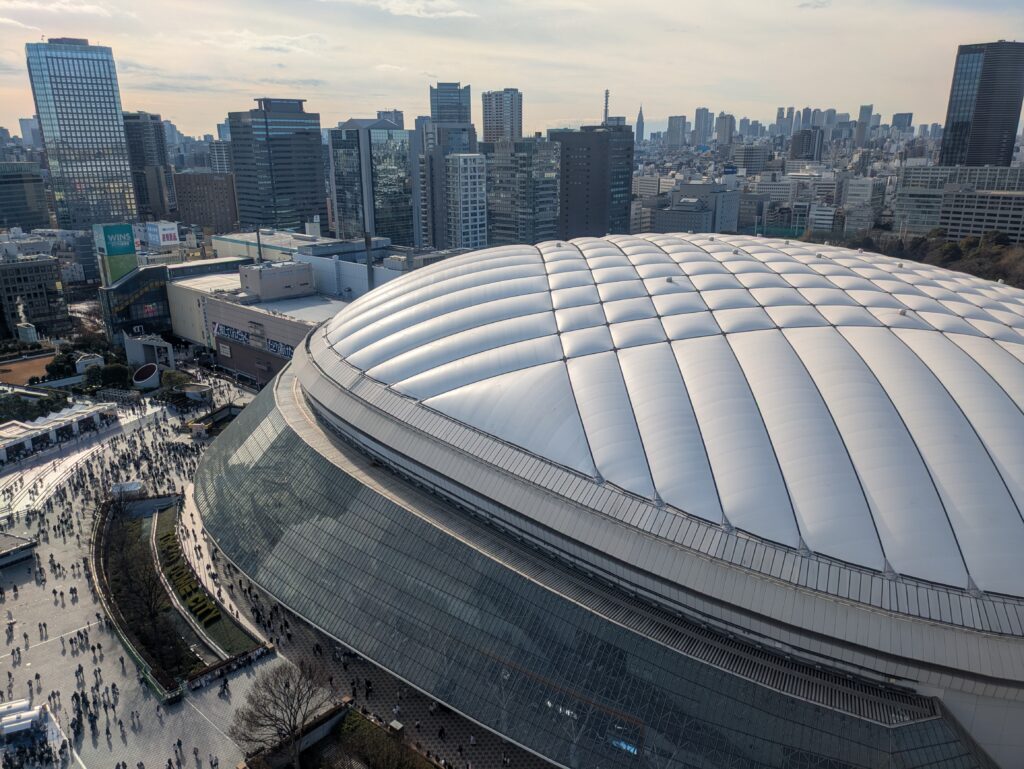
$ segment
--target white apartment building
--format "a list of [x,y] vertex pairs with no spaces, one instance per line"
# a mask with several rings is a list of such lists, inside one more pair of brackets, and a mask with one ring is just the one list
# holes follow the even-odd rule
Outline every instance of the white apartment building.
[[486,159],[482,153],[455,153],[446,156],[446,214],[447,242],[449,248],[481,248],[487,246],[487,230]]

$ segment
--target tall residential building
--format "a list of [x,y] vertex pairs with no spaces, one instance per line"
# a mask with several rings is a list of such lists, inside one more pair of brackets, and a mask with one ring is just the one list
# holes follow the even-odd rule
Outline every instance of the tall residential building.
[[698,146],[709,145],[714,126],[714,118],[709,109],[705,107],[700,107],[695,110],[694,127],[694,138],[693,143]]
[[471,92],[470,85],[462,86],[460,82],[448,83],[439,82],[436,86],[430,86],[430,107],[432,120],[437,123],[471,123]]
[[72,325],[62,286],[59,260],[47,255],[17,256],[0,260],[0,338],[9,338],[16,334],[18,323],[32,323],[41,336],[60,336],[71,332]]
[[344,239],[359,238],[366,234],[389,238],[393,244],[400,246],[414,246],[413,178],[410,151],[410,133],[385,120],[352,119],[329,131],[330,181],[332,210],[338,237]]
[[873,105],[869,104],[860,106],[854,137],[854,145],[857,147],[863,147],[868,139],[873,110]]
[[169,218],[176,208],[173,184],[173,171],[169,163],[164,128],[160,115],[141,112],[123,112],[124,128],[139,219],[165,220]]
[[996,165],[1007,166],[1011,163],[1024,95],[1024,42],[998,42],[958,46],[939,160],[941,166],[963,165],[970,166]]
[[402,110],[396,109],[392,109],[388,110],[377,110],[377,120],[387,120],[399,129],[404,129],[404,114]]
[[303,99],[259,98],[257,108],[243,112],[231,112],[228,119],[231,137],[230,152],[235,181],[240,225],[244,227],[271,227],[277,229],[301,229],[316,216],[326,221],[326,198],[322,144],[319,114],[305,112]]
[[483,93],[482,97],[483,117],[483,141],[488,142],[497,142],[500,138],[516,140],[522,138],[522,94],[517,88],[506,88],[500,91],[491,91]]
[[125,135],[115,64],[110,47],[89,45],[86,39],[52,38],[46,43],[30,43],[26,45],[28,71],[50,172],[58,226],[67,229],[86,229],[97,223],[131,221],[138,215]]
[[645,138],[645,131],[643,111],[641,104],[636,121],[636,133],[635,140],[638,145],[643,142]]
[[216,140],[210,143],[210,167],[213,172],[221,174],[232,173],[231,152],[229,140]]
[[446,173],[446,248],[481,248],[487,246],[487,215],[486,160],[482,153],[454,153],[445,157]]
[[681,147],[687,143],[688,126],[687,121],[685,116],[670,116],[668,119],[668,125],[666,133],[666,145],[670,148],[677,148]]
[[559,200],[559,237],[566,239],[583,236],[601,236],[611,233],[628,233],[630,228],[630,209],[634,152],[633,132],[629,125],[584,126],[579,131],[567,130],[551,130],[548,138],[561,144],[561,170]]
[[174,180],[178,205],[178,220],[184,224],[195,225],[211,230],[215,234],[222,234],[238,229],[238,215],[235,201],[234,178],[231,174],[211,172],[191,171],[175,174]]
[[415,245],[426,245],[438,249],[448,248],[447,237],[447,170],[446,157],[451,154],[472,154],[478,151],[477,135],[472,123],[439,123],[426,116],[417,118],[411,151],[414,169],[413,178],[416,185],[413,195]]
[[42,175],[39,165],[33,162],[0,162],[0,229],[19,227],[26,232],[34,229],[50,227],[50,221]]
[[490,246],[527,243],[532,244],[557,238],[558,228],[560,155],[560,145],[556,142],[537,137],[519,140],[502,139],[493,144],[485,143],[480,148],[487,158],[487,206],[488,242]]
[[736,130],[736,121],[733,115],[721,112],[715,122],[715,137],[718,145],[722,146],[731,144]]
[[230,128],[227,120],[224,121],[216,125],[217,135],[217,139],[220,141],[230,141]]

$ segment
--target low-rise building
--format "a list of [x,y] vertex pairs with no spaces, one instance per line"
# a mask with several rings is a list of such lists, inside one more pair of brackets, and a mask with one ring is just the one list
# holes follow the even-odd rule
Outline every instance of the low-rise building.
[[894,228],[901,233],[922,234],[941,227],[950,241],[970,236],[979,236],[992,231],[1004,232],[1012,242],[1024,242],[1024,167],[996,167],[934,166],[930,167],[906,167],[900,170],[893,204]]

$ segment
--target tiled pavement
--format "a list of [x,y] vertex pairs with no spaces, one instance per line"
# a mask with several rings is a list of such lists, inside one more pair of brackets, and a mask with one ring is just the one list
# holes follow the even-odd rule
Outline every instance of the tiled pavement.
[[[214,757],[227,769],[242,759],[240,751],[225,734],[235,705],[242,699],[259,669],[278,662],[270,657],[233,675],[228,699],[217,696],[218,686],[187,694],[181,703],[161,708],[147,686],[140,684],[134,668],[115,634],[96,621],[100,607],[79,567],[90,535],[92,504],[77,496],[71,504],[77,537],[50,535],[37,549],[46,577],[27,561],[0,570],[0,583],[6,592],[0,608],[6,632],[0,688],[4,700],[29,696],[34,704],[51,703],[52,711],[68,732],[72,694],[77,688],[75,669],[82,664],[85,692],[98,683],[100,694],[115,682],[120,692],[115,705],[98,721],[98,731],[75,742],[76,766],[109,768],[122,761],[134,768],[140,761],[148,769],[159,769],[173,758],[173,743],[182,739],[182,767],[200,769]],[[123,430],[95,436],[0,474],[0,491],[22,485],[0,504],[18,512],[18,520],[9,530],[12,534],[35,535],[38,528],[26,524],[24,510],[44,501],[70,471],[89,462],[97,473],[114,466],[116,453],[125,449],[111,444],[112,434],[134,433],[150,447],[169,436],[151,425],[152,417],[163,412],[151,411],[147,416],[149,425],[134,417],[125,418]],[[186,478],[163,465],[156,474],[164,488],[179,488]],[[86,631],[97,650],[74,651],[68,639],[79,631]],[[54,571],[46,568],[51,554],[64,569]],[[23,651],[19,662],[10,653],[15,645]],[[133,725],[129,712],[139,711],[138,725]],[[78,601],[71,600],[70,587],[78,587]],[[59,698],[50,697],[51,692],[60,692]],[[123,735],[118,725],[119,718],[124,726]]]

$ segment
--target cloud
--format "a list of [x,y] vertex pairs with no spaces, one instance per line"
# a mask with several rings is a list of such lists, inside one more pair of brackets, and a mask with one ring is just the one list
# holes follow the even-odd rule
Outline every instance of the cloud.
[[814,10],[824,9],[830,6],[832,0],[806,0],[803,2],[799,3],[797,7],[801,9]]
[[326,85],[326,81],[314,78],[261,78],[256,82],[264,84],[316,88]]
[[25,24],[14,19],[4,17],[0,17],[0,26],[9,26],[21,29],[30,30],[38,30],[41,28],[34,26]]
[[82,2],[78,0],[0,0],[0,10],[43,12],[53,14],[76,14],[97,16],[110,18],[112,14],[106,7],[94,3]]
[[469,11],[460,6],[455,0],[320,0],[324,2],[345,2],[374,8],[394,16],[402,16],[426,19],[464,18],[476,18],[477,14]]
[[383,72],[392,72],[405,71],[406,67],[392,64],[382,63],[374,66],[375,70]]
[[262,52],[283,53],[308,52],[325,48],[328,40],[322,35],[313,33],[292,36],[280,34],[262,34],[246,29],[227,31],[212,38],[208,38],[207,42],[225,48]]

